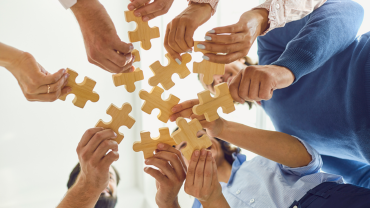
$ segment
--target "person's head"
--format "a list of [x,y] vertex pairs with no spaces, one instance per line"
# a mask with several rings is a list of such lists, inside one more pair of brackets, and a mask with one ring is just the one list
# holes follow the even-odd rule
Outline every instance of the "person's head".
[[[108,185],[106,188],[101,194],[95,206],[95,208],[114,208],[117,202],[117,187],[119,183],[120,179],[120,177],[118,171],[112,166],[110,166],[109,173],[110,177]],[[81,170],[80,163],[78,163],[74,168],[70,174],[67,186],[69,190],[75,183],[76,182]]]
[[[232,146],[231,144],[227,142],[214,137],[212,137],[208,135],[211,141],[212,145],[208,148],[207,149],[211,151],[212,155],[212,156],[215,160],[217,166],[219,166],[223,163],[227,161],[231,166],[234,160],[233,155],[233,153],[240,153],[240,150],[241,151],[239,147]],[[186,143],[184,142],[175,146],[176,149],[180,150],[186,147]],[[204,135],[207,135],[206,130],[200,130],[202,131],[197,132],[197,137],[199,138]],[[188,167],[188,162],[186,158],[184,158],[186,164]],[[174,132],[178,130],[178,128],[177,127],[174,131]]]
[[[258,63],[252,61],[252,59],[247,56],[228,64],[225,65],[225,73],[222,75],[214,75],[213,77],[213,81],[210,85],[206,85],[202,80],[203,80],[203,74],[199,74],[198,77],[202,85],[206,90],[210,90],[211,94],[215,94],[215,91],[214,86],[224,82],[229,83],[239,72],[240,71],[248,66],[253,65],[257,65]],[[249,106],[251,109],[252,104],[251,102],[246,102]]]

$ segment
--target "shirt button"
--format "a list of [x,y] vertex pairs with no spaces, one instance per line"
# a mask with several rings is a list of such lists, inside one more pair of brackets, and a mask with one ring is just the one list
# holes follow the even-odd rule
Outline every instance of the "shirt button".
[[252,199],[251,198],[250,203],[253,203],[254,201],[254,199]]
[[280,5],[278,4],[276,4],[276,8],[279,9],[280,7]]
[[240,192],[242,191],[238,190],[237,189],[236,194],[240,194]]
[[295,208],[299,208],[296,206],[292,207]]

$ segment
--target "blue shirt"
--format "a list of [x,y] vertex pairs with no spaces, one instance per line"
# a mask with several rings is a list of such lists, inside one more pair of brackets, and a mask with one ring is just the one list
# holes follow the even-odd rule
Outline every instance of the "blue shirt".
[[[278,208],[289,207],[295,200],[298,201],[311,189],[324,182],[332,182],[343,183],[341,176],[319,172],[322,165],[322,161],[319,153],[306,143],[300,140],[311,156],[312,160],[307,166],[295,168],[291,168],[280,164],[260,156],[258,156],[249,161],[246,161],[246,156],[241,154],[236,155],[235,160],[232,165],[232,169],[230,178],[227,184],[221,181],[222,192],[231,208],[251,207],[262,208]],[[192,208],[198,208],[202,207],[199,201],[195,200]]]
[[[296,79],[292,85],[283,89],[275,90],[272,99],[262,102],[262,106],[271,119],[277,131],[297,136],[308,143],[323,155],[324,161],[323,170],[332,172],[344,176],[345,181],[369,188],[370,172],[370,72],[370,32],[356,38],[357,33],[362,21],[364,12],[362,7],[357,3],[349,0],[328,0],[325,4],[303,19],[289,23],[283,28],[279,28],[270,32],[265,36],[258,38],[258,50],[260,65],[276,65],[286,67],[292,71]],[[352,173],[347,170],[362,170]]]

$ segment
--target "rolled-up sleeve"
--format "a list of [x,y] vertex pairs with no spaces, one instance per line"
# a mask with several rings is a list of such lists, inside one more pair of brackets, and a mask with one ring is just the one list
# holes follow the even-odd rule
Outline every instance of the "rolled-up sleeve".
[[313,148],[307,143],[298,138],[297,138],[305,147],[308,152],[311,156],[312,159],[310,163],[306,166],[301,167],[293,168],[280,164],[279,165],[280,168],[284,173],[292,175],[296,175],[301,177],[307,175],[313,174],[319,172],[323,165],[322,159],[320,154]]
[[78,0],[59,0],[59,1],[63,6],[65,9],[69,9],[71,7],[78,2],[76,1]]
[[269,21],[270,27],[261,35],[265,35],[268,32],[276,28],[280,27],[284,27],[286,23],[287,23],[301,19],[313,12],[316,9],[323,5],[327,0],[267,0],[264,3],[254,8],[255,9],[259,8],[263,8],[269,11]]
[[216,10],[219,0],[188,0],[189,2],[189,4],[193,2],[196,3],[206,3],[210,4],[211,8],[212,6],[213,11],[212,12],[212,16],[216,11]]

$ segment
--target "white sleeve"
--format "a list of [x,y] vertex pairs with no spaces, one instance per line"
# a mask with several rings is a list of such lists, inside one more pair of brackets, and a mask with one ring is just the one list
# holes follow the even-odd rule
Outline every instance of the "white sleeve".
[[76,1],[78,0],[59,0],[59,1],[63,6],[65,9],[69,9],[71,7],[78,2]]

